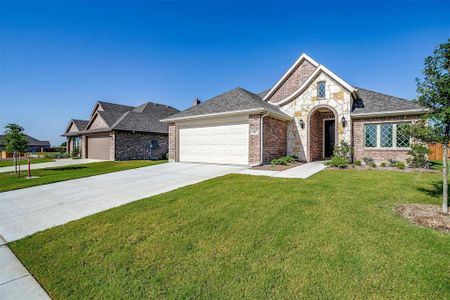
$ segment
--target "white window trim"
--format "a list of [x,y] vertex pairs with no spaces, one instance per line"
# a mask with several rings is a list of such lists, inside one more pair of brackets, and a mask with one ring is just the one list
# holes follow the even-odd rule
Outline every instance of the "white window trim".
[[[399,150],[403,150],[403,151],[412,149],[409,147],[397,147],[397,125],[400,124],[407,124],[412,122],[404,122],[392,121],[390,122],[368,122],[363,124],[363,142],[364,150],[379,150],[384,151]],[[393,140],[392,147],[381,147],[381,125],[383,125],[384,124],[393,124],[393,129],[392,138]],[[375,125],[376,127],[376,147],[367,147],[366,144],[366,135],[365,133],[366,129],[366,125]],[[410,145],[412,141],[410,136],[410,138]]]

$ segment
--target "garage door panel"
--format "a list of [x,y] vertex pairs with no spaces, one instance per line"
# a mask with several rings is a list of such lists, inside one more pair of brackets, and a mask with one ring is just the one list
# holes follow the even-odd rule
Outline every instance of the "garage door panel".
[[248,123],[248,119],[230,122],[229,123],[223,122],[219,125],[213,125],[203,124],[197,127],[193,126],[179,129],[179,157],[180,161],[193,162],[222,163],[220,164],[248,164],[248,136],[249,132]]
[[105,135],[103,136],[88,136],[87,139],[87,157],[89,158],[105,160],[110,160],[110,139],[109,135]]

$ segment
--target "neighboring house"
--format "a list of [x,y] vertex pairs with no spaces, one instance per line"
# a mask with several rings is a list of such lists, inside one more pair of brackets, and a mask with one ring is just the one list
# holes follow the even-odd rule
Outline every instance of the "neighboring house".
[[79,148],[81,157],[108,160],[156,159],[164,157],[168,150],[168,125],[159,121],[179,111],[174,108],[166,105],[148,102],[137,107],[115,104],[102,101],[98,101],[94,107],[89,120],[71,120],[63,136],[67,137],[67,150],[70,154],[76,146]]
[[[41,152],[45,150],[50,148],[50,142],[48,141],[43,141],[35,139],[35,138],[25,134],[25,138],[27,141],[27,147],[26,152]],[[4,140],[5,135],[0,135],[0,151],[5,149],[6,144]]]
[[389,159],[405,160],[410,142],[409,138],[401,134],[400,127],[404,124],[417,120],[424,111],[423,107],[411,101],[352,86],[325,67],[303,53],[299,58],[271,89],[260,94],[255,94],[241,88],[237,88],[202,103],[195,102],[193,107],[162,120],[169,124],[169,160],[175,161],[254,165],[260,164],[284,155],[293,155],[304,161],[322,160],[330,157],[336,144],[346,141],[352,145],[355,159],[370,157],[378,161],[385,161]]

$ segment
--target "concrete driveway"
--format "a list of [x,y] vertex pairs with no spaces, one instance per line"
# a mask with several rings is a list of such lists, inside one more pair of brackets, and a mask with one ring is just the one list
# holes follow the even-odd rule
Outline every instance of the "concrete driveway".
[[13,241],[42,230],[74,220],[111,208],[188,185],[226,174],[239,172],[247,168],[240,166],[236,166],[201,164],[168,163],[158,165],[67,181],[1,193],[0,194],[0,233],[7,242]]

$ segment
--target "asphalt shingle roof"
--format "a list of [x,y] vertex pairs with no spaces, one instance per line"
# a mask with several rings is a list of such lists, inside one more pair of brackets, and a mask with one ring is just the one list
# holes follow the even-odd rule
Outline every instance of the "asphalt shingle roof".
[[[44,141],[38,140],[33,137],[29,136],[30,135],[25,134],[25,139],[27,140],[28,146],[50,146],[50,142],[48,141]],[[4,139],[5,135],[0,135],[0,145],[5,145]]]
[[267,111],[284,115],[289,118],[289,116],[276,107],[262,100],[260,96],[242,88],[239,87],[219,95],[171,116],[169,119],[174,119],[194,116],[228,112],[255,109],[263,109]]
[[156,133],[168,133],[168,125],[159,121],[162,119],[174,114],[180,111],[170,106],[156,103],[148,102],[144,104],[137,107],[132,110],[127,112],[113,124],[112,129],[116,130],[139,131],[150,131]]
[[78,129],[80,131],[85,129],[89,122],[88,120],[74,120],[76,119],[72,120],[75,125]]
[[[103,132],[113,130],[136,131],[141,132],[164,133],[168,133],[168,125],[159,121],[159,120],[167,117],[180,111],[170,106],[149,102],[143,104],[136,107],[111,103],[103,101],[98,101],[98,102],[103,110],[98,110],[97,112],[106,123],[108,127],[106,128],[91,129],[85,130],[86,127],[89,121],[77,120],[73,120],[77,124],[77,128],[80,123],[80,130],[83,133]],[[72,135],[69,133],[65,134],[65,136]]]
[[373,91],[361,88],[357,88],[357,95],[360,97],[353,102],[352,113],[353,114],[379,113],[395,111],[416,110],[423,110],[424,108],[420,105],[410,100],[388,95]]

